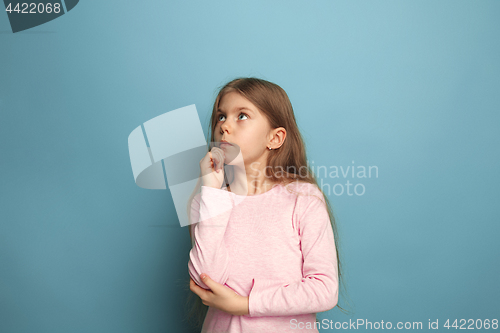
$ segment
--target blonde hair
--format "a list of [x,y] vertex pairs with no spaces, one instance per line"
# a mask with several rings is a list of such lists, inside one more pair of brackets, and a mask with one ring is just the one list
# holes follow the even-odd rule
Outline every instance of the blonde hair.
[[[210,121],[210,135],[207,145],[214,141],[214,132],[217,122],[215,115],[222,97],[229,92],[236,92],[253,103],[268,120],[272,129],[284,127],[286,131],[286,138],[282,145],[277,149],[270,150],[264,174],[271,183],[282,183],[288,190],[299,195],[303,193],[291,191],[289,184],[293,182],[303,182],[315,185],[322,196],[322,200],[326,204],[335,239],[339,286],[339,296],[342,295],[347,300],[345,283],[343,278],[340,251],[340,243],[337,231],[336,220],[328,198],[319,187],[314,174],[307,164],[306,147],[297,125],[292,105],[286,93],[280,86],[265,80],[253,77],[239,77],[225,84],[220,90],[215,100]],[[189,291],[187,303],[188,310],[187,321],[201,328],[209,306],[204,305],[197,295]],[[232,175],[230,171],[225,176],[226,185],[232,182]],[[344,313],[350,313],[346,309],[337,304],[338,308]],[[279,178],[272,170],[282,169]],[[304,167],[306,171],[304,176],[301,171]],[[208,151],[212,148],[208,146]],[[191,228],[189,230],[191,237]],[[187,289],[189,290],[189,281]]]

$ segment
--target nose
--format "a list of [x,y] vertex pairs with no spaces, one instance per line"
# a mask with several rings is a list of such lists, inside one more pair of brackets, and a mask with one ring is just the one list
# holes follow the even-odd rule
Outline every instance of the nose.
[[225,133],[223,132],[227,132],[228,133],[229,132],[229,128],[230,128],[228,123],[230,123],[226,120],[221,126],[221,134]]

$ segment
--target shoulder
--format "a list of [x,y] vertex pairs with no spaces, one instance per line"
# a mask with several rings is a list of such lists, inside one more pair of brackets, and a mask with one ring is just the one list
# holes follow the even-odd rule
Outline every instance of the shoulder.
[[324,195],[317,185],[315,184],[303,181],[294,181],[284,186],[290,192],[295,193],[300,201],[305,201],[316,200],[313,198],[317,198],[321,201],[325,202]]
[[321,233],[327,228],[330,223],[330,219],[328,207],[323,193],[319,187],[315,184],[301,181],[299,182],[296,181],[285,186],[291,191],[296,192],[296,202],[294,220],[300,236],[304,236],[306,231],[309,235]]

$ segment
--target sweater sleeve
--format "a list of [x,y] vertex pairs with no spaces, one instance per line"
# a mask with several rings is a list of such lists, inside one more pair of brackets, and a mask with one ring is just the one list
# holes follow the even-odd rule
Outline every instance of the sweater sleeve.
[[301,206],[303,210],[298,220],[300,241],[303,260],[302,270],[303,276],[301,280],[287,283],[269,279],[253,279],[253,284],[249,296],[249,317],[268,316],[283,316],[296,315],[328,311],[336,306],[338,301],[338,274],[336,250],[333,231],[325,201],[315,196],[305,196]]
[[224,190],[205,186],[202,186],[200,196],[194,199],[191,204],[190,223],[193,245],[189,255],[190,259],[188,265],[189,273],[192,279],[201,287],[205,289],[211,289],[201,281],[200,274],[204,273],[209,275],[212,280],[224,285],[228,278],[229,274],[229,263],[228,252],[224,240],[224,236],[231,211],[234,206],[234,202],[231,197],[231,193]]

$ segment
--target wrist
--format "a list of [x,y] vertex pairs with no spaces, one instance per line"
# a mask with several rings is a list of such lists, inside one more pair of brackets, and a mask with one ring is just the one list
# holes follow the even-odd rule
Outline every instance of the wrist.
[[249,296],[248,296],[244,298],[244,305],[245,303],[244,311],[243,315],[248,315],[249,313]]

